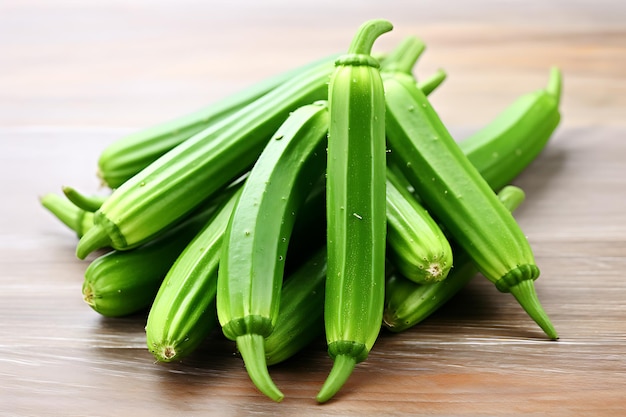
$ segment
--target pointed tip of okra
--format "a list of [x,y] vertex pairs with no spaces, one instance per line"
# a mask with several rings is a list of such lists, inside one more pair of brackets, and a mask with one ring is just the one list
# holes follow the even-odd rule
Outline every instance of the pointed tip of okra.
[[319,393],[317,394],[316,399],[319,403],[323,403],[329,401],[342,387],[350,376],[356,364],[356,358],[348,355],[341,354],[336,356],[331,370]]
[[284,398],[284,394],[279,390],[271,378],[268,371],[265,355],[264,340],[263,336],[256,334],[246,334],[236,338],[237,347],[243,359],[248,375],[256,387],[264,394],[274,401],[279,402]]
[[555,66],[551,68],[549,80],[546,89],[547,92],[556,99],[557,103],[560,102],[562,93],[562,75],[561,70]]
[[109,246],[111,242],[110,238],[104,229],[98,225],[95,225],[87,231],[81,238],[78,243],[76,249],[76,256],[80,259],[85,259],[88,255],[96,250]]
[[533,280],[524,280],[509,289],[511,293],[526,312],[540,327],[550,339],[557,340],[559,337],[547,314],[544,310],[540,303],[535,289]]

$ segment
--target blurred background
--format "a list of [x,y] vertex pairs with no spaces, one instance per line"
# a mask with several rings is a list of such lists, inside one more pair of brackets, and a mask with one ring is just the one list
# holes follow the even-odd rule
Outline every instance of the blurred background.
[[355,29],[367,18],[387,18],[396,28],[379,39],[374,49],[388,51],[407,35],[420,36],[428,47],[415,69],[418,77],[426,77],[438,68],[446,69],[449,78],[431,98],[443,119],[452,126],[482,126],[519,95],[546,84],[550,66],[559,65],[564,73],[563,115],[566,126],[623,124],[626,101],[626,1],[597,0],[497,1],[375,0],[256,1],[144,0],[79,1],[75,0],[1,0],[0,5],[0,126],[141,128],[185,114],[280,71],[347,48]]

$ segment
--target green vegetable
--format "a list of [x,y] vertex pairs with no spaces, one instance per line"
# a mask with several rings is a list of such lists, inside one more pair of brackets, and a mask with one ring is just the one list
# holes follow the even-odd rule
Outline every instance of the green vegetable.
[[174,148],[116,189],[95,214],[93,228],[80,240],[76,251],[77,257],[82,259],[97,248],[108,246],[121,250],[132,248],[154,237],[249,169],[253,165],[271,136],[290,113],[300,106],[327,97],[327,81],[333,66],[325,62],[292,78],[273,90],[227,118],[212,125]]
[[106,185],[112,188],[116,188],[146,167],[159,157],[186,140],[210,126],[216,124],[284,83],[310,69],[317,67],[321,64],[331,62],[336,57],[325,57],[297,68],[289,70],[259,82],[237,93],[228,96],[206,107],[185,116],[141,130],[118,139],[106,147],[101,154],[98,161],[98,175]]
[[447,77],[446,71],[439,69],[430,77],[424,80],[417,82],[417,87],[423,91],[424,95],[428,95],[434,91]]
[[487,183],[454,141],[427,99],[411,78],[397,73],[384,75],[387,108],[386,131],[391,151],[389,157],[403,172],[422,199],[424,204],[455,240],[471,257],[482,274],[492,282],[503,292],[510,292],[529,315],[552,340],[559,337],[540,303],[533,282],[540,275],[530,245],[515,220],[498,199]]
[[217,272],[222,250],[223,237],[234,207],[243,189],[238,184],[222,196],[224,200],[203,228],[185,248],[169,270],[155,297],[149,312],[146,327],[146,336],[148,349],[159,362],[169,362],[183,358],[193,351],[208,335],[215,327],[217,323],[215,300],[217,284]]
[[[497,116],[494,120],[474,134],[459,143],[460,148],[467,156],[470,162],[479,169],[483,177],[494,190],[498,190],[508,183],[507,178],[516,176],[532,162],[545,146],[560,122],[559,106],[561,93],[562,77],[559,68],[552,68],[547,88],[538,90],[521,96]],[[506,167],[507,176],[502,175],[502,167]],[[484,147],[485,142],[490,145]]]
[[[393,274],[386,280],[385,295],[385,306],[383,318],[383,325],[393,332],[400,332],[412,327],[432,314],[459,292],[478,272],[465,252],[457,247],[454,253],[455,264],[451,272],[445,281],[423,285],[418,284],[406,278],[400,273]],[[498,197],[509,211],[513,211],[523,202],[525,195],[522,189],[514,186],[506,186],[499,192]]]
[[158,238],[144,245],[129,251],[112,251],[93,260],[86,270],[82,290],[84,301],[100,314],[109,317],[116,317],[128,315],[146,309],[151,305],[164,278],[177,257],[201,229],[214,209],[214,205],[210,205]]
[[384,299],[386,218],[385,176],[385,95],[377,62],[370,54],[374,41],[382,34],[392,29],[392,24],[384,20],[369,20],[359,28],[346,54],[338,59],[329,86],[330,126],[328,144],[327,183],[327,244],[328,258],[324,316],[328,352],[334,363],[329,375],[317,396],[318,402],[326,402],[343,386],[357,363],[365,360],[377,337],[380,329]]
[[328,109],[325,101],[319,101],[313,104],[303,106],[294,111],[276,132],[252,169],[246,181],[240,198],[235,207],[226,232],[218,276],[217,304],[218,318],[225,336],[236,343],[250,377],[259,390],[275,401],[282,401],[283,395],[270,378],[265,361],[264,339],[272,333],[277,317],[287,249],[295,219],[300,207],[324,172],[326,138],[328,130]]
[[65,198],[53,193],[48,193],[40,198],[40,204],[50,212],[65,225],[76,233],[79,238],[83,236],[93,225],[93,213],[83,210]]

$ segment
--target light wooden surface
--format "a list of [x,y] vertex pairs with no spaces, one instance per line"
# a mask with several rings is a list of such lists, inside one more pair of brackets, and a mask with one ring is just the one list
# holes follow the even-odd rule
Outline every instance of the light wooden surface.
[[[616,1],[437,2],[433,1],[260,2],[130,1],[97,2],[9,0],[0,3],[0,244],[0,416],[234,416],[257,415],[391,416],[406,415],[453,416],[622,416],[626,411],[626,112],[626,6]],[[84,190],[96,190],[95,165],[99,150],[123,134],[189,112],[277,71],[345,48],[355,28],[365,19],[385,16],[397,27],[376,45],[388,49],[409,33],[423,37],[429,46],[416,71],[422,77],[442,66],[450,78],[433,97],[434,106],[458,137],[480,127],[520,94],[544,86],[550,65],[559,65],[564,73],[563,122],[547,149],[515,183],[527,191],[527,201],[516,214],[534,249],[542,273],[536,289],[562,339],[548,342],[509,295],[500,294],[480,276],[428,321],[402,334],[382,333],[367,361],[361,364],[335,400],[320,407],[313,399],[331,367],[321,340],[288,362],[271,368],[272,376],[286,396],[282,404],[273,403],[255,391],[232,344],[217,334],[184,363],[155,364],[144,343],[144,314],[121,319],[102,319],[82,301],[80,291],[86,262],[74,259],[75,237],[38,205],[37,197],[68,184]]]

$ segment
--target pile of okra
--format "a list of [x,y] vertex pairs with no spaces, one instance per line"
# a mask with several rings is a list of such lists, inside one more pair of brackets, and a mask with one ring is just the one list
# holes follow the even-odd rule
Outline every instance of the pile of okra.
[[363,22],[344,51],[273,76],[183,117],[123,136],[102,149],[98,162],[98,176],[110,192],[85,193],[64,185],[62,194],[48,193],[40,203],[79,236],[75,256],[88,260],[82,292],[83,299],[99,314],[113,318],[147,311],[146,347],[160,363],[182,360],[219,329],[240,354],[252,383],[267,397],[279,402],[284,396],[272,380],[267,367],[286,360],[318,338],[325,337],[332,366],[315,399],[323,404],[339,391],[357,364],[366,359],[383,327],[397,333],[413,327],[444,304],[476,276],[485,277],[501,292],[510,294],[551,340],[559,337],[539,301],[533,282],[540,275],[530,245],[511,212],[526,198],[523,190],[510,184],[543,150],[560,122],[561,72],[552,67],[546,87],[521,95],[483,128],[463,139],[453,138],[427,97],[447,78],[443,69],[419,81],[413,70],[426,45],[417,37],[409,36],[385,53],[371,53],[376,39],[393,28],[389,21],[378,19]]

